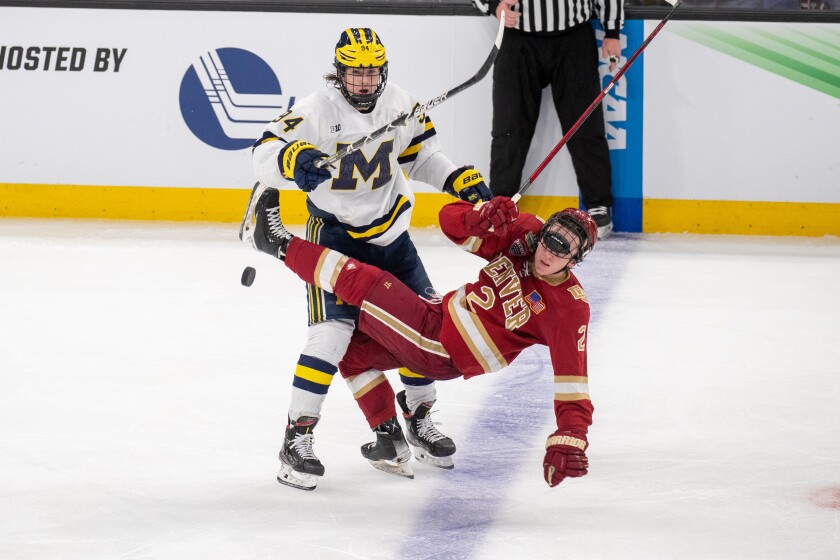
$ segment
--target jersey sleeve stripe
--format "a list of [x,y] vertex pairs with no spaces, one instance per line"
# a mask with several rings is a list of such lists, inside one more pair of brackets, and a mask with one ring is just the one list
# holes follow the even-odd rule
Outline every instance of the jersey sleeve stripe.
[[429,123],[427,123],[425,131],[421,134],[413,138],[410,143],[409,148],[416,145],[422,144],[422,142],[436,135],[436,131],[434,127]]
[[280,139],[279,137],[269,131],[265,131],[261,137],[254,143],[253,148],[255,148],[270,141],[276,141]]
[[415,160],[419,153],[422,143],[436,134],[436,131],[430,121],[427,123],[425,132],[413,138],[409,145],[398,157],[398,163],[401,165]]
[[414,144],[416,145],[410,146],[399,155],[398,158],[399,159],[414,155],[416,157],[420,150],[421,146],[420,144]]
[[588,377],[584,376],[559,376],[555,375],[554,378],[554,383],[588,383]]
[[564,394],[555,393],[554,400],[564,402],[584,400],[590,400],[590,396],[586,393],[582,393]]
[[588,394],[588,383],[555,383],[555,392],[558,394]]

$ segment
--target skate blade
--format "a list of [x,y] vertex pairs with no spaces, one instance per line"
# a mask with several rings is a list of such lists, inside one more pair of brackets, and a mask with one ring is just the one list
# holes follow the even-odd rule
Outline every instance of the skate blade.
[[369,460],[370,464],[375,468],[384,472],[412,479],[414,478],[413,469],[405,462],[400,463],[391,461],[377,461]]
[[413,451],[416,459],[421,462],[427,464],[440,468],[447,469],[454,469],[454,463],[451,456],[439,457],[433,455],[420,448],[415,448]]
[[267,188],[257,181],[252,189],[243,219],[240,226],[239,235],[239,240],[253,245],[253,236],[255,209],[257,201],[262,194]]
[[277,481],[282,484],[298,489],[311,491],[316,488],[319,476],[295,471],[290,465],[283,464],[277,474]]

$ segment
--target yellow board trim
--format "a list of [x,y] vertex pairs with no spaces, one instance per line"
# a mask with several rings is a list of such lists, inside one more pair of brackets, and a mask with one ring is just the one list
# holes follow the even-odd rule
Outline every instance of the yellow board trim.
[[242,219],[251,189],[211,189],[164,187],[126,187],[26,184],[0,184],[0,216],[8,217],[55,218],[97,218],[127,220],[238,222]]
[[687,233],[790,236],[809,236],[840,235],[840,203],[830,203],[690,200],[646,199],[643,203],[643,231],[647,233]]
[[[0,183],[0,217],[189,221],[236,223],[241,221],[251,188],[203,188],[63,185]],[[791,236],[840,236],[840,203],[765,202],[647,199],[643,201],[643,232],[649,233],[741,234]],[[412,217],[412,227],[437,227],[439,208],[455,200],[451,195],[437,193],[416,193]],[[577,197],[565,196],[560,197],[527,195],[519,203],[521,210],[547,218],[556,210],[579,205]],[[306,194],[297,190],[280,190],[281,215],[285,224],[305,224],[309,216],[306,206]]]

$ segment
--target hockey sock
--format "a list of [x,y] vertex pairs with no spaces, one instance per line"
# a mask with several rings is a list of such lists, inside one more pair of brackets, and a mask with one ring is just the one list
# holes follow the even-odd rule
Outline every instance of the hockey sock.
[[352,392],[370,427],[374,428],[385,421],[396,416],[395,397],[394,391],[384,374],[380,370],[371,369],[361,374],[345,376],[345,380]]

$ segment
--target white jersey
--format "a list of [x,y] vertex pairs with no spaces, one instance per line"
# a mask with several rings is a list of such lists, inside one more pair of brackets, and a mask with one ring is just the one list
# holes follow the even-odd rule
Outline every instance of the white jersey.
[[[308,193],[308,206],[313,215],[339,221],[354,239],[378,245],[388,245],[409,228],[414,196],[406,177],[424,182],[442,190],[446,179],[457,167],[440,150],[434,127],[428,116],[421,116],[404,126],[390,131],[360,150],[335,163],[332,179],[324,182]],[[402,88],[389,81],[371,113],[362,113],[351,106],[337,89],[330,87],[301,99],[288,111],[267,125],[263,136],[254,147],[253,160],[256,177],[264,185],[278,187],[292,183],[282,176],[278,155],[287,144],[300,140],[308,142],[326,154],[332,154],[413,109],[417,102]]]

